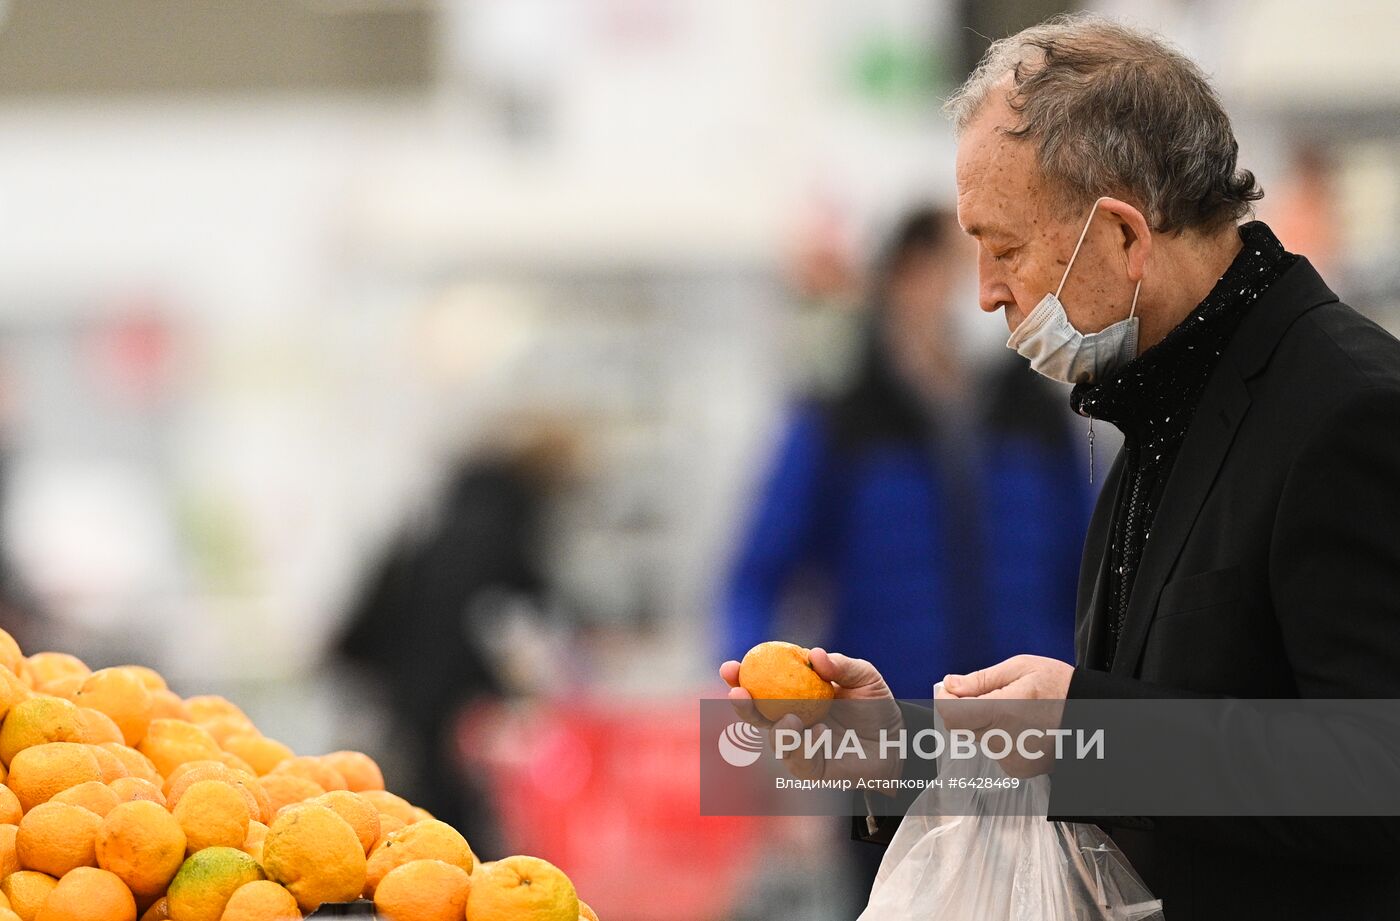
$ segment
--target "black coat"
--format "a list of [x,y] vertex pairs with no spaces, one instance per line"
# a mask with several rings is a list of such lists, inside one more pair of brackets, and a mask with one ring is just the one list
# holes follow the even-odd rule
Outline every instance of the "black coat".
[[[1137,574],[1111,673],[1076,668],[1064,717],[1071,726],[1076,700],[1179,697],[1400,699],[1400,342],[1338,300],[1306,259],[1299,259],[1247,313],[1211,377],[1170,474]],[[1168,921],[1400,918],[1400,819],[1394,818],[1098,818],[1164,905]],[[1107,550],[1122,477],[1121,454],[1105,482],[1085,543],[1076,614],[1077,661],[1103,661]],[[856,817],[854,837],[888,843],[899,819]],[[1051,789],[1084,788],[1072,772],[1085,769],[1068,760],[1057,765]],[[921,728],[931,725],[928,712],[904,703],[905,720]],[[1073,819],[1051,794],[1051,818]],[[1224,730],[1196,727],[1206,740]]]
[[[1197,696],[1252,698],[1400,698],[1400,342],[1340,302],[1306,260],[1300,259],[1254,305],[1231,340],[1203,395],[1168,481],[1139,567],[1111,673],[1077,668],[1068,695],[1074,699]],[[1345,918],[1351,921],[1400,917],[1400,822],[1394,819],[1164,819],[1108,823],[1110,832],[1164,906],[1168,920]],[[1121,455],[1107,479],[1085,543],[1076,619],[1076,656],[1080,662],[1103,661],[1107,545],[1121,477]]]

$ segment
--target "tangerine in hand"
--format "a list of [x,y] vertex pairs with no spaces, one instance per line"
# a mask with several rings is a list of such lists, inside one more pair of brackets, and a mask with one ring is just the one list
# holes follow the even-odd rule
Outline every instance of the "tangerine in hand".
[[835,694],[835,687],[817,674],[810,660],[810,650],[791,643],[772,641],[759,644],[747,652],[740,665],[739,684],[750,694],[759,713],[773,722],[790,713],[796,715],[805,726],[811,726],[827,714]]

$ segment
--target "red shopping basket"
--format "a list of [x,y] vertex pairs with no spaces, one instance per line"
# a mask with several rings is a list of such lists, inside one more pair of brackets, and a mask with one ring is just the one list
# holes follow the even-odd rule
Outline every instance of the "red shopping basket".
[[710,921],[724,917],[733,904],[765,819],[700,816],[700,722],[697,698],[665,702],[578,700],[490,705],[473,709],[462,721],[459,738],[463,757],[489,784],[508,848],[550,860],[570,875],[583,898],[609,921]]

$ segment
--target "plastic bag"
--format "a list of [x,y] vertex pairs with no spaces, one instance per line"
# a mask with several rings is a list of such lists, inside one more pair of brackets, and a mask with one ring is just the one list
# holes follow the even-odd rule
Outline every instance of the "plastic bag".
[[[868,904],[859,921],[1164,921],[1161,902],[1154,899],[1112,840],[1095,825],[1047,821],[1050,778],[1043,776],[1021,782],[1015,790],[927,788],[913,804],[889,845],[877,875]],[[939,760],[939,778],[1004,776],[997,763],[979,754],[975,759]]]

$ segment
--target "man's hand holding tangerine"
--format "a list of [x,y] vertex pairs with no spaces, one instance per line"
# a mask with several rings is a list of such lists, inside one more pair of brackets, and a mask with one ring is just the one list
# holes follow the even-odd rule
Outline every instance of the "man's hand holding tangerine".
[[[851,756],[826,758],[821,750],[807,754],[807,733],[801,734],[804,744],[782,756],[785,765],[795,778],[816,780],[897,779],[902,771],[897,757],[882,757],[881,731],[893,738],[904,726],[903,717],[885,680],[870,662],[817,648],[804,652],[806,663],[819,679],[832,685],[831,710],[817,709],[822,713],[809,728],[810,738],[817,741],[834,732],[831,748],[835,754],[849,731],[855,737],[865,757]],[[749,688],[764,687],[768,674],[741,676],[741,663],[731,659],[720,667],[720,677],[731,687],[728,696],[741,718],[764,729],[773,730],[803,731],[804,721],[799,713],[785,712],[772,721],[763,715]],[[745,657],[745,662],[766,672],[771,665],[766,657],[753,657],[763,647],[757,647]],[[791,711],[794,707],[774,706]],[[772,707],[765,708],[778,715]]]

